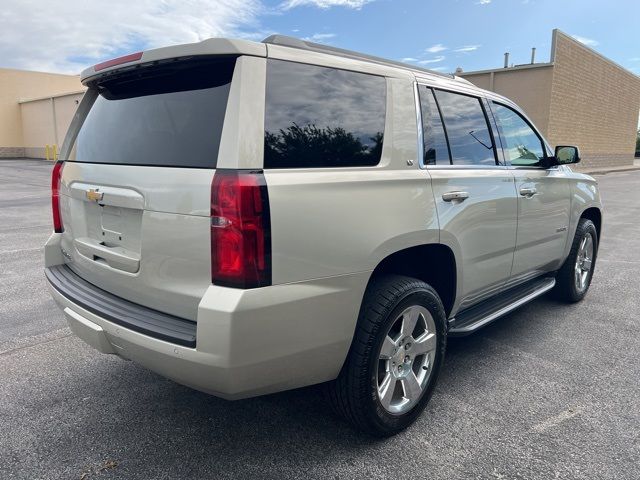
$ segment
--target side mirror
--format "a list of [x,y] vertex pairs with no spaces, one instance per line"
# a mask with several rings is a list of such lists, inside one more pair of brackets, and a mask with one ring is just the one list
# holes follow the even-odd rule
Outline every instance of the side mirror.
[[561,165],[572,164],[579,163],[581,159],[578,147],[574,146],[555,146],[555,153],[554,158],[556,164]]

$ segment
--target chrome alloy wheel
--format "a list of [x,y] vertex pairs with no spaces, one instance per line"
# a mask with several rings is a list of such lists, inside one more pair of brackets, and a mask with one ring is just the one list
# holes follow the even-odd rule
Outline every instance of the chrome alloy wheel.
[[574,269],[575,286],[578,292],[582,292],[587,288],[590,274],[593,264],[593,260],[594,248],[592,235],[587,232],[582,239],[579,246]]
[[413,305],[405,309],[393,322],[383,341],[379,355],[377,370],[377,386],[378,396],[383,407],[389,412],[395,414],[404,414],[417,404],[426,389],[432,370],[437,344],[437,338],[435,321],[427,309],[418,305]]

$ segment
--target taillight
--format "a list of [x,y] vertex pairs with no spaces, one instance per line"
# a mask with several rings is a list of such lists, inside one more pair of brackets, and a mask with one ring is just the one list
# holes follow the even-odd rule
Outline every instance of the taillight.
[[217,285],[241,288],[253,288],[271,285],[271,250],[270,217],[267,185],[262,172],[234,170],[217,170],[214,175],[211,188],[211,258],[212,282]]
[[59,200],[60,192],[59,192],[64,162],[62,161],[57,161],[54,165],[52,173],[51,190],[52,209],[54,232],[58,233],[62,233],[64,229],[62,224],[62,220],[60,208],[60,198]]

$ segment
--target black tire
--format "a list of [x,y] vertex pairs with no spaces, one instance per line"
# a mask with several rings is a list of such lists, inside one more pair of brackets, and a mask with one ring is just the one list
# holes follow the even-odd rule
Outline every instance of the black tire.
[[[372,280],[365,294],[352,344],[346,360],[337,379],[326,386],[329,400],[337,412],[360,430],[375,436],[383,437],[393,435],[408,427],[420,414],[426,406],[434,390],[444,357],[446,346],[447,322],[445,312],[441,301],[435,290],[427,284],[417,279],[395,275],[384,275]],[[425,376],[425,384],[420,395],[406,413],[393,414],[382,406],[378,393],[378,369],[380,352],[383,343],[391,333],[390,328],[397,324],[399,316],[408,308],[414,306],[425,308],[431,316],[435,325],[436,347],[430,354],[430,373]],[[415,356],[415,362],[424,357]],[[411,343],[403,348],[412,349]],[[423,314],[422,319],[426,326],[426,320]],[[402,351],[402,345],[398,350]]]
[[[585,218],[581,218],[578,224],[569,255],[556,275],[556,285],[553,292],[556,299],[569,303],[574,303],[583,299],[589,289],[595,268],[598,249],[598,237],[597,230],[594,224],[591,220]],[[581,244],[581,243],[586,236],[590,236],[593,247],[593,252],[590,269],[588,272],[584,288],[579,288],[575,271]]]

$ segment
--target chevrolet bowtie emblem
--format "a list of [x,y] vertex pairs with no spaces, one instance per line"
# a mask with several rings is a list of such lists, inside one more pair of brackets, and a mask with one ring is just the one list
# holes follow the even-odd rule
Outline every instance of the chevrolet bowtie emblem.
[[98,189],[88,189],[86,192],[86,198],[92,201],[98,202],[102,200],[104,195],[103,192],[99,192]]

